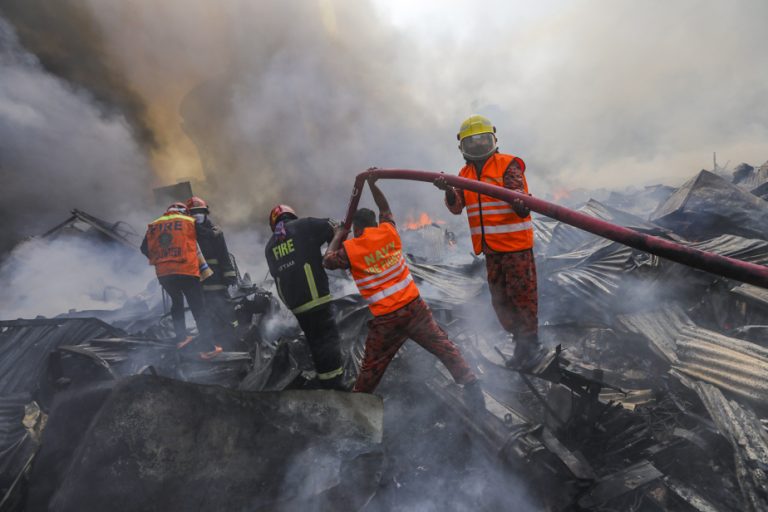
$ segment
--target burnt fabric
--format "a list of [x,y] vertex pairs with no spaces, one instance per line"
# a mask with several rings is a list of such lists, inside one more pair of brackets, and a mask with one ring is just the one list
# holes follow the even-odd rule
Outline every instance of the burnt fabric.
[[166,275],[158,278],[161,285],[168,294],[171,300],[171,312],[177,341],[183,340],[186,336],[186,329],[184,305],[184,297],[186,299],[201,335],[210,336],[208,319],[205,312],[202,288],[198,277],[183,275]]
[[330,304],[315,308],[305,313],[296,315],[298,322],[306,336],[319,380],[323,384],[327,383],[330,388],[336,387],[343,372],[340,348],[340,337],[333,316],[333,310]]
[[447,368],[457,383],[464,384],[477,380],[457,347],[435,321],[429,308],[420,297],[407,305],[391,313],[375,317],[368,322],[368,333],[365,345],[365,352],[360,373],[355,384],[353,391],[370,393],[376,388],[390,362],[404,342],[409,338],[437,357]]
[[534,256],[532,250],[507,253],[486,254],[486,263],[488,282],[494,310],[501,325],[508,332],[512,333],[517,341],[538,341],[538,310],[537,277]]

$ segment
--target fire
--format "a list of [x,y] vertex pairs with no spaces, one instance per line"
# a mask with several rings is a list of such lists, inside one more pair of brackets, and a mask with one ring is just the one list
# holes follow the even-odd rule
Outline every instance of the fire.
[[552,194],[554,203],[555,202],[557,202],[563,199],[567,199],[571,196],[571,192],[569,190],[562,188],[555,190]]
[[405,228],[411,230],[416,230],[432,224],[444,224],[445,222],[440,220],[436,221],[432,220],[429,215],[425,212],[421,212],[416,218],[413,214],[409,214],[405,223]]

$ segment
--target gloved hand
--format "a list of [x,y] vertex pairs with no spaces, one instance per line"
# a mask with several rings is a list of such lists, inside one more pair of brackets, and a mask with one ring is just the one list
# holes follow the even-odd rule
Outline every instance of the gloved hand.
[[434,186],[441,190],[446,191],[452,188],[447,182],[446,178],[444,176],[440,176],[433,181]]
[[522,218],[526,217],[530,214],[530,210],[521,199],[513,199],[510,203],[510,205],[518,216]]

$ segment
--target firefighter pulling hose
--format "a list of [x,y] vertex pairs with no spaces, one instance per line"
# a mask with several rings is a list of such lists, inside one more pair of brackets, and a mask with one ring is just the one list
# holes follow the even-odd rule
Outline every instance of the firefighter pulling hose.
[[344,224],[348,229],[351,224],[352,216],[356,210],[365,181],[370,174],[380,179],[398,179],[432,183],[439,178],[444,178],[447,184],[458,189],[469,190],[509,202],[519,200],[530,210],[597,235],[664,258],[679,263],[724,277],[768,289],[768,267],[743,261],[696,249],[654,236],[648,235],[592,217],[538,198],[490,184],[433,171],[372,168],[357,175]]

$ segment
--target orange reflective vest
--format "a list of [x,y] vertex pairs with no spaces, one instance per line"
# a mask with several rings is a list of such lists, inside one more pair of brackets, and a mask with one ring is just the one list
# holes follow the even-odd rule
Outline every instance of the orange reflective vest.
[[155,266],[157,276],[174,275],[189,275],[199,277],[200,273],[197,252],[195,221],[192,217],[186,215],[170,213],[162,216],[148,225],[147,235],[147,247],[150,264]]
[[394,225],[388,222],[383,222],[377,227],[366,227],[362,236],[347,240],[343,244],[350,263],[351,272],[360,293],[367,302],[373,315],[380,316],[398,310],[420,296],[419,292],[410,273],[402,252],[401,240]]
[[[463,191],[474,251],[479,255],[483,250],[484,245],[496,252],[515,252],[533,248],[534,239],[531,215],[524,218],[519,217],[508,203],[495,198],[467,190]],[[474,165],[468,164],[461,169],[459,176],[497,185],[503,187],[503,175],[511,163],[516,160],[524,172],[525,166],[523,160],[508,154],[494,153],[486,162],[478,179]],[[524,193],[528,193],[527,182],[523,173]]]

